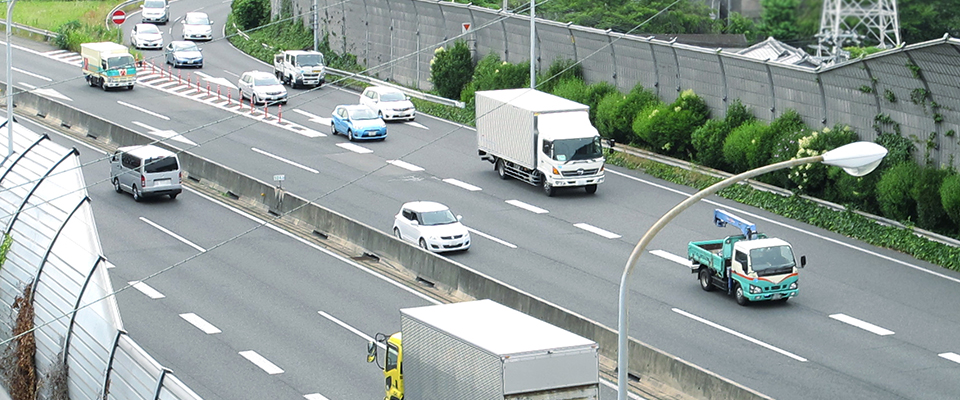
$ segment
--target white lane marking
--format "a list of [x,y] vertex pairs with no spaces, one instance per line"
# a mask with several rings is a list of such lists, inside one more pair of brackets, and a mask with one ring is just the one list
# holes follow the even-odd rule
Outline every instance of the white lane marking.
[[143,217],[139,217],[140,220],[171,236],[185,244],[186,244],[201,252],[207,251],[203,248],[186,239],[167,229]]
[[141,107],[118,100],[117,103],[124,106],[134,109],[165,120],[170,120],[170,118],[164,115],[145,109]]
[[424,168],[405,162],[401,160],[388,160],[387,163],[391,164],[398,167],[414,172],[424,171]]
[[224,72],[235,77],[239,77],[239,74],[236,73],[231,71],[225,70],[222,71]]
[[326,126],[330,126],[332,122],[332,118],[327,118],[315,115],[299,109],[292,110],[297,113],[305,116],[309,118],[310,122],[318,123]]
[[163,139],[170,139],[174,140],[193,146],[198,146],[198,144],[187,138],[181,134],[175,131],[171,130],[161,130],[146,124],[142,123],[138,121],[132,121],[133,124],[140,126],[148,130],[147,134],[157,136]]
[[362,154],[370,153],[374,152],[372,150],[356,145],[349,143],[339,143],[336,145],[347,150]]
[[15,67],[11,67],[11,70],[20,73],[40,79],[48,82],[52,82],[52,79],[27,71]]
[[673,254],[662,250],[654,250],[649,252],[652,254],[668,260],[673,261],[679,264],[689,267],[692,265],[692,262],[686,258],[679,256]]
[[522,202],[518,200],[506,200],[505,202],[520,208],[533,212],[537,214],[544,214],[549,212],[544,209]]
[[158,299],[166,297],[161,293],[148,285],[140,281],[131,281],[127,283],[136,289],[146,295],[152,299]]
[[412,121],[405,121],[404,124],[412,126],[423,129],[425,129],[429,130],[429,128],[419,123]]
[[870,323],[840,313],[838,314],[833,314],[828,317],[868,331],[881,336],[890,335],[894,334],[894,332]]
[[479,231],[472,228],[467,227],[467,230],[471,232],[506,246],[515,249],[519,247],[511,243],[502,240],[487,234]]
[[939,354],[939,356],[948,360],[958,363],[960,363],[960,355],[950,352],[946,352],[948,353],[943,353]]
[[807,359],[758,340],[715,323],[694,315],[686,312],[677,308],[673,308],[672,311],[712,327],[745,340],[799,361],[804,362],[808,361]]
[[278,156],[256,148],[251,148],[251,150],[258,153],[277,160],[291,165],[305,170],[311,172],[315,174],[319,174],[319,171],[315,169],[306,166],[283,158]]
[[573,225],[574,226],[587,231],[604,237],[610,239],[616,239],[621,237],[621,235],[616,234],[594,226],[584,223],[578,223]]
[[312,393],[314,394],[310,394],[304,395],[304,398],[308,400],[329,400],[329,399],[318,393]]
[[51,56],[67,52],[67,50],[66,50],[60,49],[62,50],[56,50],[48,51],[41,54]]
[[53,89],[45,88],[37,89],[36,86],[23,82],[19,82],[19,84],[29,89],[33,93],[49,97],[62,99],[68,101],[73,101],[72,99]]
[[[960,278],[956,278],[903,261],[860,247],[818,234],[755,214],[749,212],[745,210],[723,204],[724,208],[756,220],[760,220],[805,234],[809,236],[818,238],[837,245],[841,246],[880,258],[884,260],[902,265],[909,268],[955,282],[960,284]],[[606,171],[619,176],[655,187],[687,197],[693,195],[679,190],[661,185],[609,169]],[[717,206],[722,206],[719,202],[703,199],[701,202]]]
[[374,342],[383,349],[384,345],[378,342],[375,342],[374,338],[367,335],[361,331],[321,310],[318,314],[357,335],[365,339],[370,342]]
[[194,313],[185,313],[179,315],[179,316],[199,329],[204,332],[208,334],[215,334],[223,332],[199,316]]
[[354,261],[325,248],[319,246],[278,227],[272,224],[266,223],[262,220],[233,207],[212,198],[203,193],[197,191],[187,187],[186,190],[199,196],[213,203],[221,206],[258,224],[262,224],[274,231],[298,241],[305,245],[339,260],[359,270],[367,273],[385,282],[422,299],[431,304],[437,305],[442,303],[441,302],[379,273]]
[[249,350],[239,352],[239,354],[259,367],[269,374],[272,375],[283,373],[284,371],[276,365],[254,351]]
[[465,189],[469,191],[481,191],[481,188],[452,178],[443,179],[443,182]]

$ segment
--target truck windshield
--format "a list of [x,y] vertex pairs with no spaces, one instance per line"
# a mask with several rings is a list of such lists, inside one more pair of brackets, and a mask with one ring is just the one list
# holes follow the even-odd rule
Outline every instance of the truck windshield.
[[111,57],[107,58],[107,69],[114,69],[125,68],[134,66],[134,58],[130,55],[123,55],[121,56]]
[[750,250],[751,268],[761,276],[772,275],[786,273],[792,270],[795,265],[795,259],[792,250],[790,246],[775,246]]
[[591,137],[589,138],[565,139],[554,140],[553,151],[552,156],[554,160],[567,162],[566,161],[593,159],[602,157],[601,137]]
[[296,62],[297,66],[305,67],[318,66],[323,65],[323,59],[322,55],[318,54],[304,54],[296,57]]
[[449,224],[457,222],[456,217],[448,210],[440,210],[442,211],[425,212],[420,214],[421,216],[421,225],[428,226]]

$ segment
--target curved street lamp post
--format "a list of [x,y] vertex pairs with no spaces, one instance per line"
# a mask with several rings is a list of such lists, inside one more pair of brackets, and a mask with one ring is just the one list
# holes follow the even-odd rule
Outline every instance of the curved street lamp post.
[[680,203],[661,217],[644,235],[630,254],[621,278],[619,294],[618,359],[618,400],[627,400],[628,350],[628,336],[627,283],[638,259],[654,236],[658,233],[676,216],[700,200],[738,182],[769,172],[806,164],[819,163],[840,167],[853,176],[863,176],[873,171],[887,154],[887,150],[878,144],[869,142],[854,142],[826,152],[821,155],[785,161],[758,168],[727,178],[696,193]]

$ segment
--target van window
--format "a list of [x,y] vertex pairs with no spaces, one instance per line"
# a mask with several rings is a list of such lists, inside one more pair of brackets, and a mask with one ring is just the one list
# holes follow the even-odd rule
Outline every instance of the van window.
[[121,156],[122,164],[124,168],[132,169],[136,170],[139,169],[140,163],[140,159],[132,155],[126,153]]
[[147,159],[144,169],[146,173],[169,172],[178,170],[177,157],[161,157],[159,158],[155,158]]

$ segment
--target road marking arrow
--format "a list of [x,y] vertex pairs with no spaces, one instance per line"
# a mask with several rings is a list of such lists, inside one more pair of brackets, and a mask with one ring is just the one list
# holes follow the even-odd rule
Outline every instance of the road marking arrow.
[[197,143],[196,143],[176,132],[172,130],[160,130],[138,121],[131,122],[136,125],[140,126],[148,130],[148,134],[159,137],[163,139],[170,139],[174,140],[193,146],[197,146]]
[[318,116],[298,109],[292,110],[297,113],[305,116],[310,118],[310,122],[312,122],[328,126],[330,126],[332,122],[332,118],[327,118]]

